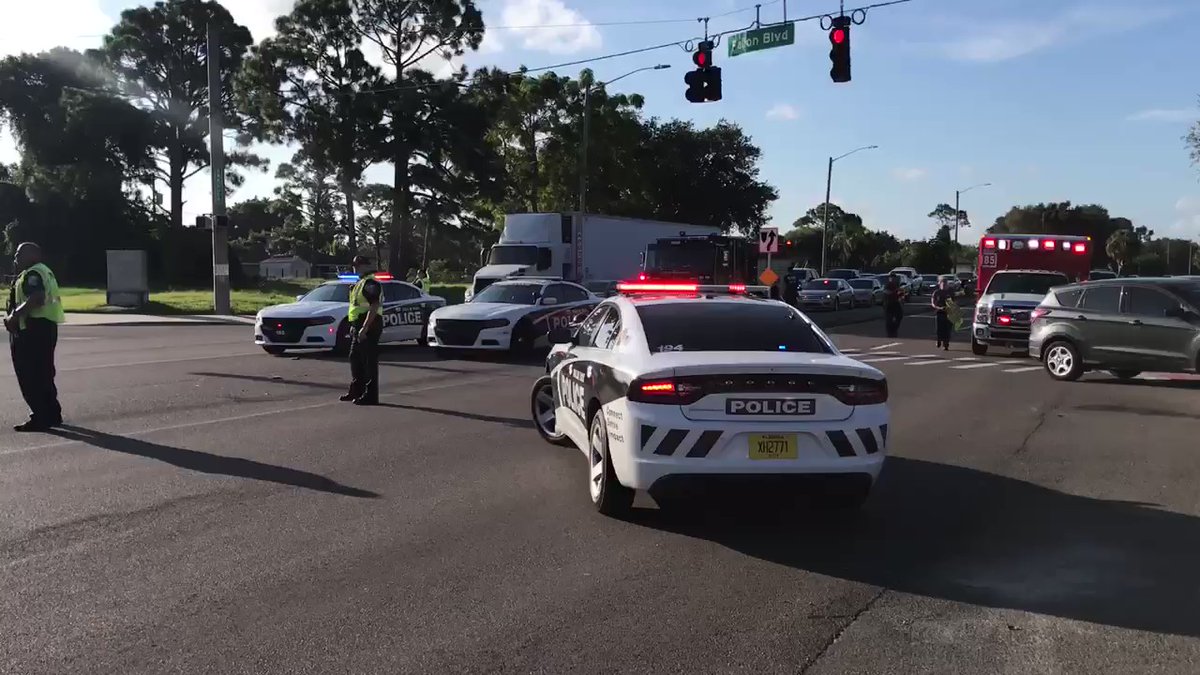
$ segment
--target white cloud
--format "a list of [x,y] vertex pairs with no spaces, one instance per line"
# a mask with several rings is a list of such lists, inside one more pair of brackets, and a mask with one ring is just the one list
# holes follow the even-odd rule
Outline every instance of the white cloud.
[[274,35],[276,31],[274,27],[276,18],[290,13],[295,5],[295,0],[236,0],[236,2],[228,2],[224,4],[237,23],[243,25],[250,30],[252,38],[257,42]]
[[912,167],[895,168],[892,173],[897,179],[908,182],[917,181],[926,177],[928,173],[927,169]]
[[506,26],[514,34],[523,38],[522,45],[523,49],[560,54],[570,54],[601,47],[602,41],[598,29],[584,18],[582,14],[565,6],[561,0],[506,0],[499,25]]
[[[1175,205],[1177,220],[1172,224],[1171,235],[1192,240],[1200,240],[1200,197],[1188,196],[1179,199]],[[1167,234],[1162,232],[1160,236]]]
[[1187,108],[1179,109],[1146,109],[1130,115],[1127,119],[1133,121],[1177,122],[1181,122],[1185,123],[1200,120],[1200,110]]
[[793,106],[782,102],[771,107],[766,113],[766,118],[774,120],[796,120],[799,116],[799,111]]
[[954,59],[973,62],[997,62],[1017,58],[1053,46],[1122,32],[1165,19],[1174,13],[1170,10],[1131,6],[1079,6],[1065,11],[1055,16],[1009,20],[965,21],[960,19],[948,22],[963,37],[940,46],[943,52]]

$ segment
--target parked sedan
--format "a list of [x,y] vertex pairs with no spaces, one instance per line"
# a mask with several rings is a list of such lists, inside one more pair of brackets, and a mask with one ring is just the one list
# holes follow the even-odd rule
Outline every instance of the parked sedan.
[[822,278],[807,282],[802,286],[799,298],[799,304],[802,309],[831,309],[835,311],[839,310],[844,306],[852,308],[857,305],[854,295],[854,290],[845,279]]
[[948,289],[954,294],[957,295],[962,291],[962,283],[954,274],[944,274],[938,276],[938,282],[946,281]]
[[856,304],[861,304],[871,306],[881,303],[883,298],[884,290],[882,282],[877,277],[862,277],[864,278],[853,279],[848,281],[853,290]]

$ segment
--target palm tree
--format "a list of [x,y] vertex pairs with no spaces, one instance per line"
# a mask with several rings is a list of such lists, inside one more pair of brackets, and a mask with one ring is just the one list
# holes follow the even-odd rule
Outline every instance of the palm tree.
[[1112,233],[1106,243],[1106,252],[1109,258],[1117,264],[1117,275],[1121,274],[1123,267],[1131,261],[1136,252],[1137,242],[1133,231],[1128,229],[1121,229]]

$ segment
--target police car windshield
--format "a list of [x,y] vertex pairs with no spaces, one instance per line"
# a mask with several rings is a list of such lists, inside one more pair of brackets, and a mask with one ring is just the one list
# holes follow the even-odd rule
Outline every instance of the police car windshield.
[[637,311],[642,323],[649,348],[652,353],[667,351],[750,351],[832,353],[831,349],[803,319],[791,308],[775,303],[745,302],[670,302],[638,306]]
[[1053,287],[1070,283],[1065,275],[1052,273],[1013,273],[1011,274],[997,274],[992,277],[986,290],[987,294],[1007,293],[1044,295]]
[[324,284],[318,287],[304,296],[301,302],[338,302],[349,303],[349,294],[352,284],[346,283],[334,283],[332,284]]
[[542,286],[538,284],[493,284],[475,295],[472,299],[472,303],[497,303],[534,305],[541,294]]
[[806,282],[804,283],[803,290],[817,291],[820,290],[836,290],[839,286],[836,280],[828,279],[819,279]]

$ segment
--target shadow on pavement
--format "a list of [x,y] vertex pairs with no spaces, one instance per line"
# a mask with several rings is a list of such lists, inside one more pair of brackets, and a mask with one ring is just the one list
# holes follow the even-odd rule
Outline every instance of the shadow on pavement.
[[500,424],[516,428],[534,428],[532,420],[488,415],[448,409],[435,408],[386,402],[379,402],[377,407],[382,407],[405,410],[409,410],[462,418],[491,423]]
[[784,511],[764,524],[761,511],[746,511],[746,518],[728,512],[637,510],[632,523],[711,541],[753,557],[800,569],[913,594],[988,607],[1018,610],[1120,627],[1195,637],[1200,636],[1200,589],[1195,580],[1200,565],[1200,518],[1162,510],[1154,505],[1098,499],[1068,494],[1019,480],[965,468],[900,457],[889,458],[884,477],[864,512],[856,514]]
[[[409,345],[385,345],[380,348],[379,366],[407,368],[459,374],[472,371],[463,369],[437,365],[445,360],[433,354],[431,350]],[[291,358],[299,360],[312,360],[344,363],[348,365],[348,357],[344,355],[340,356],[327,351],[313,351],[308,352],[289,354]]]
[[274,384],[300,386],[337,391],[343,391],[347,390],[348,385],[341,385],[303,380],[290,379],[279,377],[229,373],[211,372],[190,372],[189,375],[230,379],[257,382],[265,384]]
[[72,425],[64,425],[50,432],[57,436],[107,450],[157,460],[182,468],[203,473],[257,480],[357,498],[380,498],[379,494],[367,490],[346,486],[324,476],[295,469],[234,457],[228,457],[205,452],[167,446],[129,437],[117,436]]

